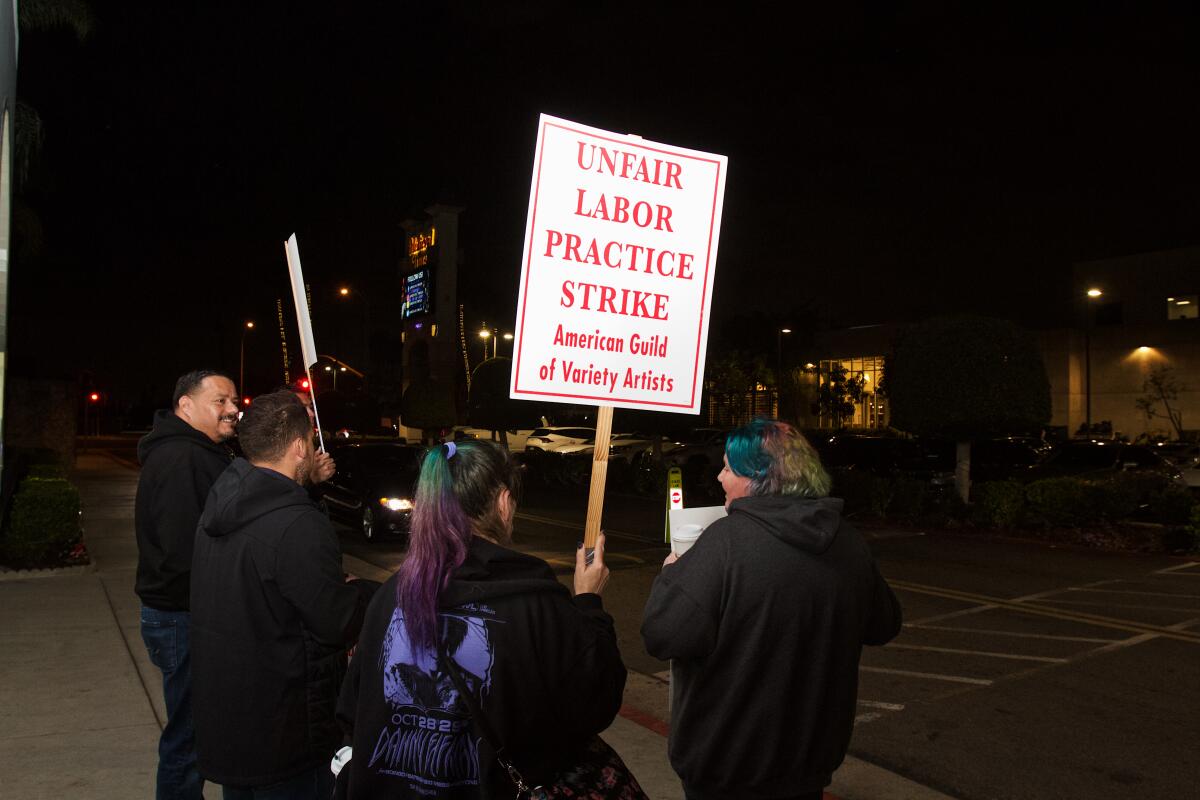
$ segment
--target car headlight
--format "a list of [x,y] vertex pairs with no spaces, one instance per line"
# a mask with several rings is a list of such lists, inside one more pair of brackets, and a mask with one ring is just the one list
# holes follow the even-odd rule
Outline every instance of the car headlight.
[[388,497],[381,497],[379,503],[392,511],[411,511],[413,507],[411,500],[402,498]]

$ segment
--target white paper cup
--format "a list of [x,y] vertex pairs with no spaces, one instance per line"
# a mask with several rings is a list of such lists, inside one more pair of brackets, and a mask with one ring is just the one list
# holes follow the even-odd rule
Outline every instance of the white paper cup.
[[681,556],[692,546],[702,533],[704,529],[701,525],[695,524],[687,524],[679,526],[671,532],[671,546],[673,551],[677,557]]

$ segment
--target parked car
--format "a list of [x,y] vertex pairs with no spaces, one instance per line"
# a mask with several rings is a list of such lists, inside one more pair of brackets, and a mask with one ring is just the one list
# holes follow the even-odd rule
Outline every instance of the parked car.
[[[610,438],[609,462],[631,463],[639,456],[653,451],[655,437],[639,433],[613,433]],[[555,449],[556,454],[566,456],[585,456],[590,458],[594,455],[594,437],[584,442],[563,445]],[[664,454],[680,447],[675,443],[665,439],[660,446]]]
[[683,467],[687,465],[710,467],[716,466],[718,471],[723,464],[725,444],[729,429],[701,426],[690,431],[684,436],[674,441],[669,453],[664,455],[664,460],[670,466]]
[[[528,428],[526,429],[510,429],[505,431],[508,447],[511,452],[520,452],[525,450],[528,438],[535,429]],[[493,440],[493,430],[466,426],[461,426],[454,429],[454,437],[456,441],[465,439],[486,440]],[[501,441],[498,437],[495,441]]]
[[1181,468],[1182,477],[1184,482],[1194,494],[1200,495],[1200,462],[1196,462],[1182,467]]
[[331,451],[338,470],[323,486],[323,499],[331,517],[360,528],[365,539],[371,542],[386,534],[407,534],[411,517],[413,497],[424,449],[418,446],[386,442],[341,445]]
[[560,426],[535,428],[529,435],[524,448],[526,452],[537,451],[544,453],[552,452],[565,444],[581,444],[594,439],[596,429],[588,427]]
[[1193,442],[1160,442],[1153,445],[1153,450],[1171,463],[1182,468],[1200,463],[1200,444]]
[[826,469],[833,473],[848,471],[864,472],[883,477],[903,475],[918,478],[932,478],[934,473],[946,471],[945,462],[935,452],[931,453],[916,440],[893,437],[850,434],[837,434],[813,442]]
[[[1034,440],[1018,437],[1008,437],[973,441],[970,452],[970,482],[975,483],[1015,479],[1020,480],[1028,470],[1040,462],[1044,455],[1040,445]],[[931,442],[922,442],[930,465],[935,474],[932,481],[935,486],[947,482],[953,485],[957,458],[957,446],[955,442],[939,440]]]
[[1022,480],[1029,481],[1052,477],[1071,476],[1090,478],[1102,478],[1121,472],[1133,471],[1158,473],[1181,484],[1185,483],[1182,471],[1158,454],[1152,447],[1108,441],[1095,441],[1075,440],[1061,444],[1041,462],[1022,473]]

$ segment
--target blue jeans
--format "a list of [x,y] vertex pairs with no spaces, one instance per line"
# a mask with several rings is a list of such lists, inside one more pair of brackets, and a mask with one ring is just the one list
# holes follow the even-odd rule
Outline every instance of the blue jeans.
[[162,672],[167,721],[159,740],[156,799],[161,800],[199,800],[202,796],[203,779],[197,770],[191,700],[190,649],[190,613],[158,610],[143,606],[141,610],[141,633],[151,661]]
[[277,783],[258,787],[241,787],[223,786],[223,800],[328,800],[332,796],[335,780],[327,761],[301,774]]

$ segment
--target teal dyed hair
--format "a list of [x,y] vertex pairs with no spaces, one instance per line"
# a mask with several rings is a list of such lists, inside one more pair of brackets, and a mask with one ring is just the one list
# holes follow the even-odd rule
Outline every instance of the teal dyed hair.
[[397,600],[414,646],[432,649],[436,642],[438,597],[449,583],[452,573],[465,560],[471,538],[477,531],[499,540],[506,539],[495,504],[502,489],[507,489],[515,500],[519,494],[519,475],[508,451],[489,441],[461,442],[452,457],[444,444],[433,448],[424,457],[415,493],[407,557],[398,571]]
[[821,464],[817,453],[799,431],[786,422],[763,418],[759,418],[733,431],[727,436],[725,454],[732,472],[750,479],[749,495],[789,495],[816,498],[827,497],[831,487],[831,479]]

